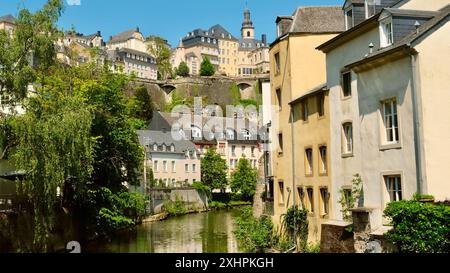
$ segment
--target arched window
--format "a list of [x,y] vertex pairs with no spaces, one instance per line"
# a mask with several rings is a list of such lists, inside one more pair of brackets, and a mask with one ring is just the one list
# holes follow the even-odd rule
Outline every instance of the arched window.
[[247,31],[247,37],[250,37],[251,33],[250,35],[250,31]]
[[201,138],[202,136],[202,132],[200,128],[195,126],[192,126],[191,129],[191,134],[193,138]]

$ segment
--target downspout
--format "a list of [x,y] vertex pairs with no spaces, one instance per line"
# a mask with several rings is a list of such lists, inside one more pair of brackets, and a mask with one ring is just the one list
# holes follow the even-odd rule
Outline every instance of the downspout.
[[414,136],[415,158],[416,167],[417,185],[417,194],[423,194],[423,171],[422,150],[423,146],[421,135],[422,127],[421,129],[420,115],[419,108],[421,111],[422,107],[421,98],[418,93],[417,74],[417,55],[413,54],[410,54],[411,60],[412,78],[412,82],[411,86],[412,90],[413,115],[414,129]]
[[290,109],[290,113],[291,141],[291,147],[292,161],[291,159],[292,167],[292,188],[293,204],[293,208],[296,204],[295,183],[296,176],[295,167],[295,148],[294,129],[294,109],[291,104]]

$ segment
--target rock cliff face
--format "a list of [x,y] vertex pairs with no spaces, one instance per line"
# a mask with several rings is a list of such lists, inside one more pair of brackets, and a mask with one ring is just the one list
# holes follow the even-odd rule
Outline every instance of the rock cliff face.
[[203,97],[203,104],[210,105],[217,104],[225,109],[225,105],[235,105],[241,100],[253,100],[261,105],[261,97],[259,83],[259,79],[268,77],[243,78],[207,77],[197,77],[181,78],[173,80],[161,81],[145,81],[137,79],[134,83],[135,85],[144,84],[147,88],[154,101],[156,107],[161,110],[165,110],[166,105],[169,104],[174,96],[188,101],[192,101],[194,97]]

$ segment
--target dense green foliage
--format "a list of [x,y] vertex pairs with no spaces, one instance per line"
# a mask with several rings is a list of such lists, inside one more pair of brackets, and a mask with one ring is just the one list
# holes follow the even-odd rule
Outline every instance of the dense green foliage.
[[154,109],[152,97],[150,95],[147,89],[144,85],[139,85],[141,86],[136,87],[134,94],[129,100],[128,105],[129,110],[131,116],[142,121],[148,127],[153,117],[153,113]]
[[272,241],[273,225],[271,219],[267,216],[263,216],[259,219],[257,219],[253,216],[252,207],[247,207],[242,209],[239,215],[236,220],[236,228],[234,232],[241,248],[244,252],[251,253],[263,253],[267,251],[272,245]]
[[233,192],[241,194],[245,200],[252,200],[256,190],[257,176],[257,171],[253,168],[252,168],[249,160],[245,158],[241,158],[238,163],[236,170],[232,173],[230,185]]
[[177,216],[181,215],[186,214],[187,210],[184,203],[181,198],[180,196],[176,195],[175,197],[175,201],[168,201],[164,202],[163,209],[168,215],[173,216]]
[[19,102],[26,97],[29,84],[34,82],[37,78],[48,70],[56,61],[56,50],[54,43],[60,34],[57,28],[56,23],[63,9],[63,4],[62,0],[49,0],[42,9],[33,14],[28,9],[21,9],[18,14],[16,21],[17,26],[14,31],[14,35],[11,35],[4,30],[0,30],[0,95],[3,97],[8,96],[12,103]]
[[200,68],[200,76],[213,76],[215,73],[215,68],[213,64],[210,61],[208,57],[205,57],[202,62]]
[[391,221],[393,229],[386,234],[387,239],[399,248],[399,251],[405,253],[450,253],[450,207],[445,205],[438,205],[423,203],[415,201],[401,201],[389,203],[384,213]]
[[199,193],[203,194],[209,199],[211,199],[211,194],[212,196],[211,189],[211,188],[200,181],[197,181],[192,184],[192,187],[198,191]]
[[223,191],[226,189],[228,183],[227,178],[227,171],[228,169],[226,161],[213,149],[208,149],[204,156],[201,160],[201,179],[204,184],[212,189],[219,189]]
[[306,252],[308,246],[307,242],[308,238],[308,210],[302,209],[297,206],[292,206],[294,207],[289,208],[287,212],[281,216],[282,218],[282,226],[284,231],[291,239],[291,240],[295,242],[297,246],[297,250],[301,252]]
[[[108,235],[118,229],[126,228],[139,222],[145,210],[145,200],[141,195],[128,192],[126,185],[137,185],[142,172],[143,149],[140,147],[136,133],[136,120],[150,121],[151,117],[151,99],[143,88],[138,89],[134,97],[129,98],[124,95],[130,88],[128,76],[112,73],[107,65],[87,64],[75,67],[59,64],[56,60],[55,42],[59,34],[55,24],[61,12],[63,1],[49,0],[43,9],[33,14],[26,10],[20,11],[14,36],[0,32],[0,92],[9,96],[27,111],[22,115],[12,115],[2,119],[0,143],[3,149],[2,158],[11,160],[17,169],[25,173],[26,179],[19,188],[25,201],[22,205],[27,207],[33,218],[34,241],[26,251],[46,251],[58,212],[63,210],[79,224],[81,236]],[[29,84],[34,84],[33,95],[26,97]],[[31,52],[37,62],[31,64]]]
[[176,74],[179,76],[184,77],[188,77],[190,73],[189,68],[185,62],[183,62],[185,61],[181,62],[176,70]]

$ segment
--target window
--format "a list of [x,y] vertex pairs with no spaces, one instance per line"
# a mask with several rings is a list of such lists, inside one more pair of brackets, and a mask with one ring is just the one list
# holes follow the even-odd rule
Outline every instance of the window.
[[302,119],[304,122],[308,121],[309,113],[308,105],[308,101],[306,100],[304,101],[303,101],[301,105],[302,105]]
[[185,172],[188,173],[189,173],[189,164],[185,164]]
[[246,146],[242,146],[241,148],[242,152],[241,150],[242,156],[245,156]]
[[386,47],[392,45],[394,41],[393,34],[393,28],[392,19],[393,18],[389,17],[380,22],[380,39],[381,47]]
[[154,170],[155,172],[159,172],[159,166],[158,161],[154,161]]
[[195,173],[196,173],[196,164],[192,164],[192,172]]
[[327,216],[329,213],[329,193],[327,188],[322,188],[320,189],[321,201],[321,216]]
[[347,71],[349,72],[346,72],[342,73],[342,83],[343,97],[350,97],[352,94],[351,82],[352,82],[351,72]]
[[346,29],[348,30],[348,29],[352,28],[354,23],[353,22],[353,11],[351,7],[349,7],[345,12]]
[[398,121],[397,104],[395,99],[392,100],[385,101],[382,103],[383,119],[384,124],[383,122],[385,133],[385,137],[384,142],[387,144],[394,144],[399,142],[399,132]]
[[342,189],[343,193],[343,197],[345,198],[344,200],[347,207],[353,207],[354,205],[355,204],[351,204],[352,194],[352,189],[350,188],[344,188]]
[[281,205],[285,204],[284,203],[284,184],[281,180],[278,184],[279,184],[279,202],[277,202]]
[[313,188],[308,188],[307,190],[308,202],[308,206],[307,210],[308,209],[310,213],[314,213],[315,209],[314,208],[314,193]]
[[348,123],[343,124],[343,153],[346,154],[352,154],[353,152],[353,130],[352,123],[348,122]]
[[283,153],[283,134],[278,134],[279,150],[279,155],[282,155]]
[[306,209],[305,198],[305,193],[303,188],[299,187],[297,188],[298,200],[298,205],[302,207],[300,208]]
[[306,175],[312,175],[313,173],[313,150],[310,148],[309,148],[305,150],[305,156],[306,162],[305,169]]
[[236,147],[234,144],[231,148],[231,150],[232,156],[236,156]]
[[281,89],[276,89],[276,95],[279,109],[280,112],[282,109],[282,98]]
[[172,172],[176,172],[176,162],[174,161],[172,161]]
[[323,174],[327,174],[327,147],[325,146],[323,146],[319,148],[320,158],[320,173]]
[[234,130],[232,129],[227,129],[226,132],[227,140],[234,140],[235,136]]
[[250,37],[251,36],[250,31],[247,31],[247,37]]
[[234,161],[232,158],[230,161],[230,169],[234,169]]
[[281,74],[280,73],[281,69],[280,62],[280,55],[279,53],[275,53],[274,57],[275,61],[275,75]]
[[167,161],[163,161],[163,170],[164,172],[168,172],[168,170]]
[[318,113],[319,117],[323,117],[325,114],[325,96],[326,95],[322,94],[317,98],[318,106]]
[[255,157],[255,147],[251,147],[251,156],[254,157]]
[[376,9],[377,5],[381,5],[380,0],[367,0],[365,1],[366,19],[367,19],[371,17],[376,14]]
[[401,177],[397,175],[398,176],[385,176],[385,180],[386,188],[389,198],[390,203],[391,202],[400,201],[402,200],[402,194]]

